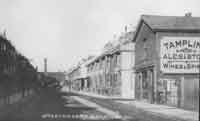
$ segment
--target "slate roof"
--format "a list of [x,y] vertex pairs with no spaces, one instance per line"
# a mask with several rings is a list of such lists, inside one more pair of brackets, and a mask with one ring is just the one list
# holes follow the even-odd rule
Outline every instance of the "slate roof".
[[[120,51],[120,46],[128,43],[132,41],[135,34],[135,31],[131,31],[124,33],[116,40],[115,40],[112,42],[107,43],[107,44],[111,44],[111,48],[104,52],[103,52],[98,56],[97,56],[87,64],[87,66],[93,63],[106,56],[107,55],[112,55],[112,54]],[[117,42],[114,44],[112,43]]]
[[141,18],[141,20],[145,22],[151,29],[155,31],[170,30],[191,30],[195,31],[196,30],[200,31],[200,17],[184,16],[164,16],[148,15],[142,15]]
[[143,23],[147,25],[153,32],[187,32],[196,33],[200,33],[200,17],[184,16],[167,16],[149,15],[142,15],[137,27],[136,30],[135,37],[134,35],[133,42],[136,39],[142,24]]

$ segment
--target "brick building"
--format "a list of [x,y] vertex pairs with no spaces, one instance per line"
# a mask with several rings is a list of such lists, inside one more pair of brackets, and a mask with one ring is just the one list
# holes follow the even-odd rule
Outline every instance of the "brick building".
[[65,81],[65,73],[63,72],[46,72],[46,76],[54,78],[59,82],[61,82]]
[[0,106],[13,103],[26,96],[30,94],[37,83],[33,81],[36,81],[37,76],[36,69],[32,66],[27,58],[18,52],[17,51],[15,47],[11,44],[10,40],[7,39],[5,35],[0,35]]
[[192,17],[191,14],[186,14],[186,16],[162,16],[142,15],[137,27],[135,36],[133,40],[135,43],[135,55],[136,91],[136,99],[147,102],[152,103],[164,104],[193,110],[199,110],[199,74],[200,52],[200,17]]

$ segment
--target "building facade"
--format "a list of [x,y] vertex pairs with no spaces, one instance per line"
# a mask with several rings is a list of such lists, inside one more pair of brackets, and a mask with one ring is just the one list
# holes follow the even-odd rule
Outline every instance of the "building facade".
[[87,65],[88,71],[88,76],[90,84],[90,92],[101,95],[123,98],[129,98],[134,99],[134,86],[135,88],[133,68],[134,64],[134,43],[130,41],[132,41],[134,34],[134,32],[128,32],[122,34],[117,41],[120,42],[114,46],[113,47],[112,43],[108,43],[103,53],[97,57],[92,62]]
[[88,77],[88,73],[87,64],[94,60],[95,57],[94,56],[90,56],[87,58],[85,58],[81,61],[77,65],[73,67],[67,72],[66,76],[67,78],[65,87],[69,90],[82,91],[88,92],[89,91],[91,86],[90,83],[91,83]]
[[164,104],[193,110],[199,110],[199,78],[200,56],[200,17],[193,17],[189,15],[180,17],[174,16],[160,16],[142,15],[137,28],[135,36],[133,40],[135,43],[135,72],[136,76],[135,79],[136,81],[135,86],[136,90],[135,91],[136,99],[147,102],[152,103]]
[[65,81],[65,73],[63,72],[45,72],[45,75],[49,77],[55,78],[57,81],[61,83]]
[[70,90],[73,90],[80,91],[80,83],[79,79],[80,75],[80,68],[81,67],[77,66],[75,67],[68,73]]
[[22,98],[28,95],[33,92],[33,91],[36,87],[37,75],[36,69],[32,66],[27,58],[18,52],[17,51],[15,47],[12,44],[6,37],[5,35],[0,35],[0,107],[5,105],[7,104],[11,104],[18,101]]

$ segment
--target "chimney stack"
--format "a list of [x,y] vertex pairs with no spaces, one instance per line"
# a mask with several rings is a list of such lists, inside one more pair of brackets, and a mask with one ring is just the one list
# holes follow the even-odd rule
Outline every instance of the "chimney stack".
[[47,76],[47,58],[44,58],[44,72]]
[[186,13],[185,12],[185,17],[192,17],[192,13],[190,12]]

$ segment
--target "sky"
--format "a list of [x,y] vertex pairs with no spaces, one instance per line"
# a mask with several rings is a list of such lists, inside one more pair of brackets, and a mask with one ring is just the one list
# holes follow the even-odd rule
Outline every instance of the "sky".
[[129,0],[0,0],[0,32],[6,30],[8,39],[13,43],[19,52],[26,56],[35,67],[37,66],[40,72],[44,70],[43,61],[46,57],[48,61],[48,71],[66,71],[73,65],[74,65],[83,58],[89,55],[98,55],[101,51],[103,47],[108,41],[112,41],[114,37],[119,36],[121,32],[124,32],[125,26],[128,26],[129,30],[134,30],[142,14],[161,15],[182,16],[187,12],[192,12],[192,16],[200,16],[200,0]]

